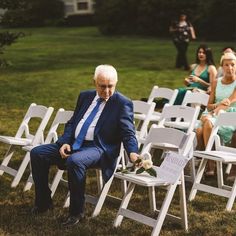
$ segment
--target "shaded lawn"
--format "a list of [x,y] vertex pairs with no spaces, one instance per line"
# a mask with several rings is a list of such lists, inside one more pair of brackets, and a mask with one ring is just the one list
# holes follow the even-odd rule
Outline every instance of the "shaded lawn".
[[[26,36],[7,49],[4,56],[12,62],[12,66],[0,70],[0,92],[1,96],[0,103],[1,110],[0,129],[1,134],[14,135],[30,103],[34,102],[48,106],[53,106],[56,110],[61,107],[68,109],[74,109],[78,93],[83,89],[93,88],[92,78],[94,69],[97,65],[102,63],[111,64],[117,68],[119,76],[118,90],[132,99],[138,99],[148,96],[153,86],[157,85],[161,87],[177,88],[182,86],[182,80],[187,73],[173,68],[176,51],[170,39],[160,39],[151,37],[125,36],[106,37],[101,35],[96,28],[33,28],[31,29],[19,29],[25,32]],[[0,178],[0,235],[144,235],[149,235],[151,231],[149,227],[137,223],[126,219],[118,229],[114,229],[112,225],[118,206],[106,201],[101,213],[97,218],[87,220],[84,225],[66,230],[60,226],[60,219],[67,213],[67,209],[62,208],[67,191],[65,186],[60,185],[54,198],[55,212],[36,218],[29,215],[30,208],[33,204],[33,189],[28,192],[23,192],[23,187],[29,173],[29,169],[16,189],[10,188],[11,177],[5,174]],[[161,235],[236,235],[236,222],[235,205],[232,213],[225,212],[226,199],[206,194],[200,193],[193,202],[188,203],[189,225],[189,233],[185,233],[179,226],[172,223],[165,222]],[[144,212],[148,207],[147,191],[139,187],[131,206]],[[215,60],[219,61],[221,49],[227,45],[236,45],[231,42],[208,42],[209,46],[213,49]],[[188,52],[189,62],[194,62],[196,48],[201,42],[197,41],[191,43]],[[18,166],[24,153],[18,149],[12,165]],[[95,192],[95,178],[93,174],[87,180],[93,183],[88,185],[88,191]],[[178,192],[170,211],[178,212]],[[113,183],[113,192],[119,195],[119,182]],[[0,145],[0,155],[3,156],[6,146]],[[163,191],[158,191],[158,199],[163,199]],[[92,212],[92,208],[88,204],[87,209],[88,216]],[[188,182],[187,187],[187,195],[192,186]]]

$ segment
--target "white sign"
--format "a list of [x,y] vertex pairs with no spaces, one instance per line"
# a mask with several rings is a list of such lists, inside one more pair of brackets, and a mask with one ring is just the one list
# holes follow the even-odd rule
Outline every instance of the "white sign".
[[166,181],[173,184],[177,181],[179,180],[181,173],[187,163],[189,159],[188,158],[174,152],[169,152],[164,158],[163,162],[162,162],[160,167],[158,168],[157,173],[158,177],[159,177],[165,181]]

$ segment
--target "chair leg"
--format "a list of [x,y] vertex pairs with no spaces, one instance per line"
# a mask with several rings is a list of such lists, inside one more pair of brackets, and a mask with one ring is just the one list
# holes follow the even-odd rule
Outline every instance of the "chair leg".
[[179,187],[180,201],[180,210],[182,222],[181,221],[182,226],[185,230],[186,232],[188,229],[188,221],[187,210],[186,195],[185,186],[184,175],[182,172],[181,179],[181,183]]
[[226,169],[225,172],[227,174],[229,174],[232,167],[232,164],[228,164]]
[[25,185],[24,190],[25,191],[26,191],[30,190],[33,184],[33,180],[31,172],[30,174]]
[[190,193],[189,197],[189,201],[192,201],[195,197],[197,192],[197,188],[196,185],[200,183],[203,176],[204,172],[207,162],[207,160],[206,159],[202,159],[201,163],[200,164],[196,175],[195,180]]
[[235,200],[236,194],[236,177],[234,183],[235,184],[233,184],[230,196],[227,202],[226,209],[226,211],[231,211]]
[[92,214],[92,217],[96,217],[100,212],[103,205],[108,192],[110,188],[112,182],[114,178],[114,174],[103,187],[102,191],[100,192],[98,200],[95,206],[94,210]]
[[3,174],[5,171],[4,167],[7,166],[11,158],[14,153],[14,151],[11,151],[12,147],[12,145],[10,145],[7,151],[4,156],[3,160],[0,166],[0,175],[4,175]]
[[11,187],[16,187],[19,183],[23,175],[26,168],[30,161],[30,154],[31,153],[27,152],[18,170],[17,171],[17,172],[14,179],[13,180],[11,184]]
[[154,236],[159,235],[161,229],[167,213],[171,202],[177,186],[177,183],[170,185],[168,189],[164,200],[156,221],[156,223],[153,228],[152,234],[150,235]]
[[135,184],[133,183],[129,183],[127,190],[122,200],[119,210],[117,214],[113,225],[115,226],[113,227],[118,227],[121,223],[123,219],[124,216],[121,213],[122,209],[127,209],[127,207],[131,198],[132,195],[135,187]]
[[64,206],[62,207],[66,208],[69,207],[70,201],[70,193],[68,192],[66,199],[64,203]]
[[155,187],[149,187],[148,189],[149,195],[150,209],[151,211],[155,212],[157,210],[156,205],[155,189]]

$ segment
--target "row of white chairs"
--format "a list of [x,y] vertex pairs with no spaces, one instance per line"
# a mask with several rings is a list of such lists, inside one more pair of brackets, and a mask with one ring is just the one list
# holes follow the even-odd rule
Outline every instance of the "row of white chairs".
[[[193,151],[193,138],[194,136],[193,129],[201,105],[206,105],[207,98],[199,94],[194,94],[187,92],[185,97],[183,106],[165,106],[162,112],[160,112],[160,117],[158,121],[158,127],[154,126],[149,130],[150,125],[155,110],[155,104],[151,100],[146,103],[139,101],[133,101],[136,119],[142,120],[142,123],[136,123],[138,131],[136,136],[142,146],[141,153],[150,152],[149,148],[159,148],[167,152],[171,150],[181,154],[186,153],[182,156],[188,155],[189,160],[194,156],[203,158],[196,177],[189,199],[193,200],[196,194],[197,190],[205,191],[213,193],[219,193],[220,196],[225,196],[229,198],[226,210],[231,210],[235,199],[236,189],[236,179],[233,187],[225,186],[222,181],[222,163],[229,163],[236,164],[235,149],[221,149],[213,159],[218,162],[219,169],[218,188],[215,190],[208,191],[208,187],[199,184],[201,180],[207,159],[213,156],[203,152],[199,155],[197,151]],[[157,212],[155,197],[155,187],[161,185],[158,178],[163,178],[163,176],[154,179],[150,176],[143,176],[132,174],[126,175],[119,173],[115,173],[107,183],[104,185],[101,177],[101,170],[96,170],[98,177],[98,198],[91,198],[91,196],[87,196],[87,200],[94,203],[95,207],[93,212],[93,216],[98,215],[108,194],[113,178],[116,177],[122,180],[122,189],[125,194],[114,224],[115,226],[119,226],[124,216],[138,221],[144,223],[153,227],[152,235],[158,235],[161,229],[164,220],[167,215],[168,208],[176,188],[179,184],[181,192],[181,223],[187,231],[187,216],[184,181],[184,176],[181,174],[175,186],[171,183],[165,183],[168,189],[166,197],[160,210],[157,218],[151,219],[132,211],[128,210],[127,207],[136,184],[148,187],[149,191],[150,207],[153,212]],[[57,129],[56,120],[51,128],[45,141],[47,143],[52,141],[56,141],[57,137],[56,131]],[[55,176],[51,186],[53,196],[62,177],[63,171],[59,170]],[[124,169],[126,164],[125,157],[125,153],[122,147],[121,152],[117,162],[117,169],[120,168],[120,162]],[[223,118],[219,118],[219,121],[214,129],[214,133],[213,138],[216,143],[216,148],[221,148],[217,134],[217,130]],[[230,123],[235,125],[235,114],[231,112],[232,116],[224,121],[225,125]],[[32,147],[32,143],[28,143],[24,148],[28,154]],[[30,189],[32,181],[30,176],[24,190]],[[68,117],[63,121],[66,122],[74,112],[68,111],[63,111],[68,113]],[[179,138],[175,132],[182,132],[182,138]],[[184,144],[190,139],[192,140],[187,147]],[[206,151],[210,152],[213,144],[210,145]],[[228,118],[228,113],[224,113],[218,117],[227,116]],[[222,159],[224,155],[229,156],[229,159]],[[129,183],[128,191],[126,191],[126,182]],[[188,107],[187,104],[196,105],[196,107]],[[67,198],[65,203],[68,207],[69,198]],[[188,132],[180,131],[185,129],[189,128]],[[186,120],[185,113],[190,117]],[[162,138],[166,139],[163,141],[157,141]],[[174,123],[171,118],[176,118]],[[171,128],[166,128],[166,125],[171,126]],[[43,142],[41,137],[39,144]],[[175,142],[181,142],[177,146]],[[165,132],[170,132],[165,136]],[[148,108],[139,108],[144,106]],[[184,152],[182,147],[186,148]],[[8,157],[8,163],[11,157]],[[179,126],[182,122],[183,126]],[[178,124],[177,128],[174,124]],[[209,144],[212,139],[210,137]],[[0,135],[0,142],[2,139]],[[224,189],[222,191],[217,189]],[[200,97],[204,99],[202,101]],[[181,129],[178,130],[173,128]]]

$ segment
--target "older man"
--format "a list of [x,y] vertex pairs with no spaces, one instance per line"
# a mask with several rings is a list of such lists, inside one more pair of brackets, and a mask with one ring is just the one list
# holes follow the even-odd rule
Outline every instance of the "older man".
[[65,164],[68,172],[68,183],[70,194],[69,218],[62,224],[66,226],[78,224],[84,216],[86,170],[95,167],[101,167],[104,181],[107,181],[112,175],[114,171],[121,144],[122,141],[131,161],[135,161],[137,158],[138,147],[133,122],[133,107],[131,101],[121,94],[115,91],[116,86],[118,79],[116,69],[109,65],[100,65],[95,69],[94,80],[96,90],[82,91],[79,96],[74,114],[65,127],[64,133],[55,144],[48,144],[39,146],[32,149],[31,154],[32,173],[35,185],[35,205],[31,212],[34,214],[42,213],[52,208],[51,192],[48,186],[48,173],[51,165],[58,165]]

